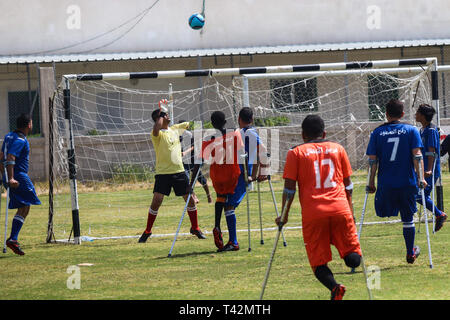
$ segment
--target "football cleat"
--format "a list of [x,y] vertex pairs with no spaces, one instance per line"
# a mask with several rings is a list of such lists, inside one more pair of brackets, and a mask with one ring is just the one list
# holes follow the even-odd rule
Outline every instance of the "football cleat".
[[153,233],[149,232],[144,231],[140,238],[139,237],[138,243],[145,243],[147,240],[152,234]]
[[435,232],[439,231],[442,227],[444,223],[447,219],[448,215],[443,212],[442,213],[440,216],[436,217],[435,226]]
[[412,255],[408,255],[407,254],[406,259],[409,264],[413,264],[418,257],[419,257],[420,253],[420,247],[418,246],[414,246],[414,254]]
[[200,229],[195,229],[191,228],[190,231],[190,233],[196,236],[198,237],[196,238],[202,239],[206,239],[206,238]]
[[224,245],[223,241],[222,234],[221,230],[219,228],[215,227],[213,230],[214,242],[216,246],[219,250],[223,249]]
[[331,300],[342,300],[344,295],[346,291],[346,287],[340,284],[338,284],[332,289],[331,294]]
[[25,254],[22,250],[20,246],[18,241],[17,240],[13,240],[9,238],[8,238],[6,242],[7,247],[11,249],[15,254],[19,255],[23,255]]
[[239,244],[235,244],[230,241],[223,247],[223,248],[218,250],[218,252],[229,251],[238,251],[239,249]]

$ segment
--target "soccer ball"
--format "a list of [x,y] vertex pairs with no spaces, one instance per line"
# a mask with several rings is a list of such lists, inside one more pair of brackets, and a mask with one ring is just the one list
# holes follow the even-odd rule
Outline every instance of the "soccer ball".
[[195,30],[201,29],[204,26],[205,20],[204,16],[201,14],[198,13],[191,15],[188,21],[190,27]]

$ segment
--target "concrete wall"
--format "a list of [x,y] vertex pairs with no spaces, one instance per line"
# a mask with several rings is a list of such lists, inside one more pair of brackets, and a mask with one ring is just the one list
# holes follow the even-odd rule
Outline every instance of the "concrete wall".
[[[409,0],[388,1],[384,0],[347,0],[343,1],[329,0],[314,1],[308,0],[297,1],[287,0],[209,0],[205,2],[206,23],[201,33],[188,28],[188,19],[191,14],[202,11],[202,0],[175,0],[157,1],[135,0],[131,3],[121,0],[62,0],[58,1],[40,0],[5,0],[0,3],[0,12],[4,13],[0,22],[0,30],[9,30],[2,33],[2,43],[0,55],[49,54],[152,51],[209,48],[220,48],[312,44],[325,44],[364,41],[378,41],[450,38],[450,22],[448,15],[450,4],[447,0],[416,0],[413,5]],[[24,35],[31,35],[23,42]]]

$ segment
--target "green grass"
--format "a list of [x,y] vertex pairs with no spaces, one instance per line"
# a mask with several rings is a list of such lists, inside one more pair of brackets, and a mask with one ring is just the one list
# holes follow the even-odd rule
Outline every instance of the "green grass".
[[[174,236],[156,237],[162,234],[173,234],[176,230],[184,204],[181,199],[173,196],[166,198],[155,223],[154,236],[144,244],[137,244],[137,238],[145,227],[147,212],[151,197],[151,184],[135,190],[121,190],[105,192],[100,190],[80,193],[80,212],[82,224],[82,233],[86,235],[91,230],[91,236],[130,235],[134,238],[85,242],[81,245],[45,243],[48,217],[48,196],[39,195],[43,205],[33,207],[19,238],[26,255],[19,257],[8,250],[7,254],[0,253],[0,286],[2,290],[1,299],[81,300],[104,299],[134,300],[139,299],[164,300],[230,300],[258,299],[276,234],[275,230],[264,230],[264,245],[260,244],[258,205],[256,192],[251,193],[251,238],[252,251],[248,251],[246,206],[245,199],[237,211],[238,229],[244,231],[237,233],[242,250],[235,252],[217,253],[210,232],[214,222],[214,205],[207,203],[203,190],[197,186],[196,191],[201,201],[198,206],[200,226],[207,232],[208,240],[199,240],[192,236],[180,235],[175,245],[172,258],[167,258]],[[380,270],[380,289],[372,289],[374,298],[380,300],[449,299],[448,287],[450,272],[448,243],[450,243],[450,225],[446,224],[440,232],[431,235],[434,269],[428,267],[427,245],[423,223],[415,241],[422,249],[422,254],[415,264],[410,265],[405,262],[405,251],[401,224],[364,225],[361,242],[367,267],[376,265]],[[287,247],[279,243],[264,298],[276,300],[329,300],[329,292],[314,278],[306,256],[300,229],[284,229]],[[333,246],[333,260],[329,265],[338,281],[347,286],[346,300],[364,300],[368,298],[362,269],[358,268],[356,273],[351,274]],[[274,217],[273,204],[267,183],[262,185],[263,228],[274,228]],[[365,176],[363,172],[355,175],[354,180],[356,187],[354,197],[355,214],[358,222],[364,199],[363,187]],[[71,274],[67,273],[67,267],[81,263],[93,263],[88,267],[80,267],[81,277],[81,288],[72,290],[67,288],[67,281]],[[294,202],[287,228],[301,225],[298,201]],[[366,221],[380,221],[373,214],[373,194],[369,198]],[[282,182],[278,179],[273,182],[279,206],[281,196]],[[450,174],[444,173],[444,194],[449,195]],[[181,233],[189,233],[189,220],[186,214]],[[3,226],[5,198],[3,192],[1,220]],[[102,201],[113,201],[109,209],[105,209]],[[445,196],[445,208],[449,206],[448,196]],[[14,213],[10,211],[9,227]],[[224,217],[221,227],[226,230]],[[224,232],[225,241],[229,236]]]

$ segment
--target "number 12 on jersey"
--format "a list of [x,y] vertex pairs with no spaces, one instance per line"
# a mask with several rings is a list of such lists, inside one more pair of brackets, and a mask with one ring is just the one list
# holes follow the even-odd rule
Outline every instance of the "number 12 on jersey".
[[323,188],[332,188],[336,187],[336,182],[332,180],[335,171],[335,167],[333,162],[332,159],[323,159],[320,163],[319,160],[314,161],[314,166],[316,182],[316,189],[318,189],[322,188],[321,169],[324,166],[329,166],[329,170],[328,174],[323,183]]

